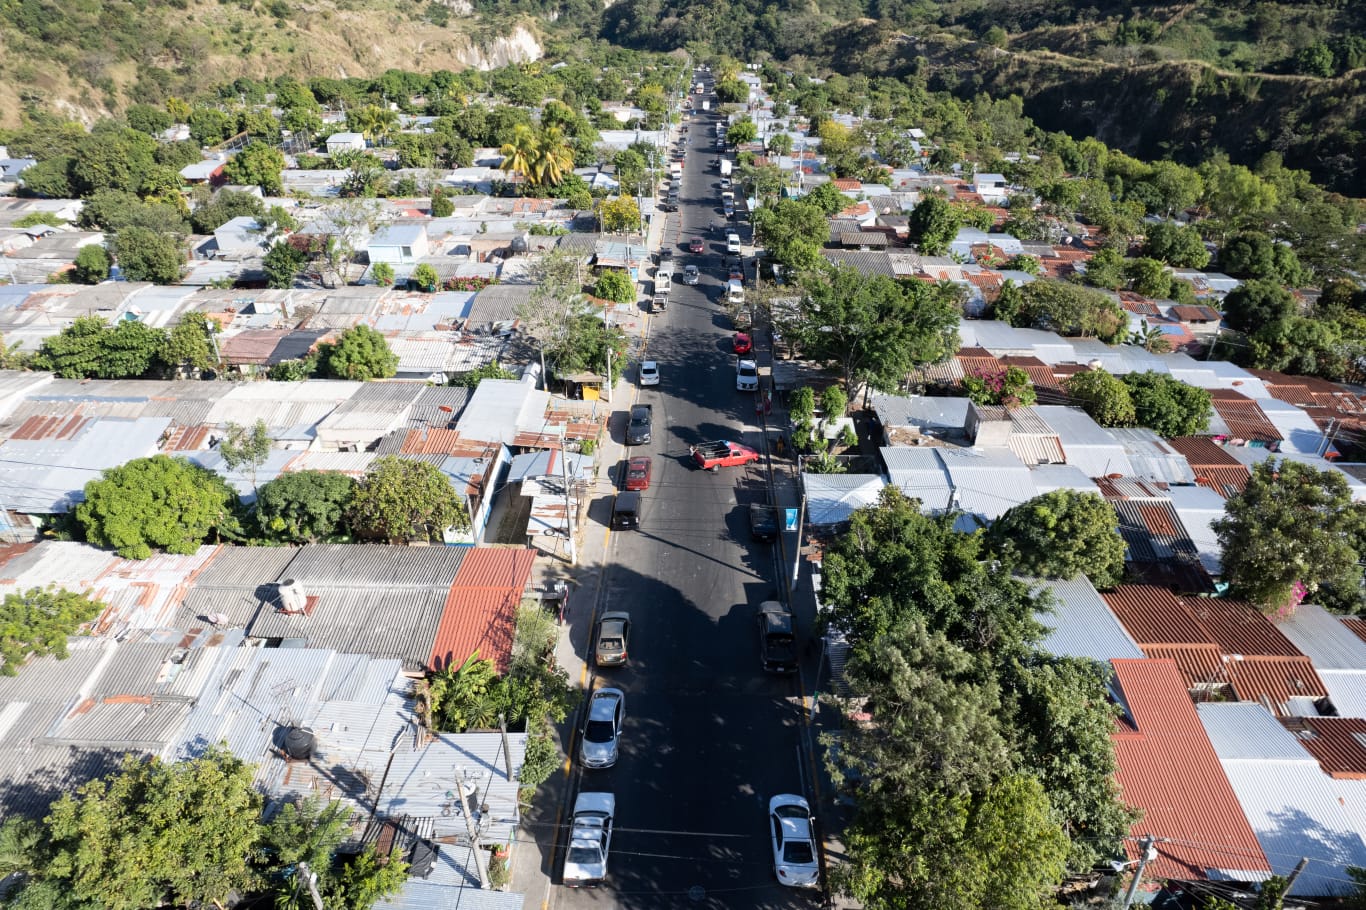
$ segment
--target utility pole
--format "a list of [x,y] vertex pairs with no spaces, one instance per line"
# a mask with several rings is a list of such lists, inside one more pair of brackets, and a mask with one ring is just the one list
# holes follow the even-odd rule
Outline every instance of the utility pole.
[[316,910],[324,910],[324,905],[316,884],[317,877],[306,861],[299,861],[298,870],[299,877],[307,887]]
[[803,493],[799,506],[799,512],[797,532],[797,540],[794,549],[794,560],[792,576],[792,584],[795,585],[799,582],[800,560],[806,503],[805,497]]
[[577,565],[577,555],[575,537],[575,509],[572,501],[570,487],[570,479],[568,467],[567,438],[567,425],[561,429],[561,445],[559,454],[562,462],[562,480],[564,491],[570,565]]
[[1129,910],[1138,888],[1146,865],[1158,855],[1155,846],[1155,839],[1150,835],[1145,835],[1141,841],[1141,852],[1137,862],[1137,868],[1124,897],[1121,910]]
[[1303,857],[1294,868],[1287,878],[1283,889],[1280,894],[1283,897],[1289,894],[1296,880],[1308,865],[1309,861],[1309,857]]
[[473,817],[472,794],[467,794],[464,789],[463,773],[458,765],[455,770],[457,775],[456,786],[461,803],[462,815],[464,819],[467,833],[473,853],[473,861],[480,883],[480,888],[486,890],[489,886],[487,868],[481,857],[482,850],[476,825]]

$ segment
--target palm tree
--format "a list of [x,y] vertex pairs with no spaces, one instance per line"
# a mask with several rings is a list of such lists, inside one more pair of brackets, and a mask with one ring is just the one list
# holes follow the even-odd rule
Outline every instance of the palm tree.
[[1140,346],[1150,353],[1167,353],[1171,351],[1172,347],[1170,340],[1161,331],[1159,327],[1150,326],[1146,319],[1140,322],[1141,328],[1131,333],[1127,343],[1133,345]]
[[572,171],[574,164],[573,151],[568,139],[558,126],[550,126],[543,131],[537,145],[537,155],[534,163],[535,183],[542,186],[554,186],[560,184]]
[[375,105],[369,105],[354,112],[351,118],[354,128],[373,143],[380,144],[393,132],[398,123],[398,114],[391,110]]
[[515,127],[512,139],[500,148],[500,153],[505,157],[499,169],[510,174],[517,173],[530,180],[533,174],[533,166],[539,153],[539,144],[533,130],[525,124],[520,124]]

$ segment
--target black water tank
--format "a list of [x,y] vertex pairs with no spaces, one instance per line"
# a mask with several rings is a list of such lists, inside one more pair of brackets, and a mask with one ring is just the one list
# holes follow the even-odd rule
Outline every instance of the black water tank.
[[284,741],[284,750],[289,758],[297,760],[306,760],[311,758],[316,742],[315,736],[310,728],[291,727],[287,732]]

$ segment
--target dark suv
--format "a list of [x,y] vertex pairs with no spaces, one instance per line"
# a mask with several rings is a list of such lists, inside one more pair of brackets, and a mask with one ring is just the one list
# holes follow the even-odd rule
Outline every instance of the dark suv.
[[757,621],[762,669],[766,672],[786,674],[795,673],[798,667],[794,616],[778,601],[766,601],[760,605]]
[[631,408],[625,439],[627,445],[637,445],[648,444],[651,440],[652,405],[642,404]]

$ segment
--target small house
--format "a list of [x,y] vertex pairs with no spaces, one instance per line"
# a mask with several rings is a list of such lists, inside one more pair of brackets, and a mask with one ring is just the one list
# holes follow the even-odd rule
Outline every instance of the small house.
[[382,227],[370,238],[367,248],[371,263],[385,262],[394,265],[406,265],[416,263],[429,254],[429,240],[425,223],[395,223]]
[[366,147],[366,142],[363,134],[355,132],[342,132],[329,136],[325,144],[328,155],[334,155],[349,151],[364,151]]

